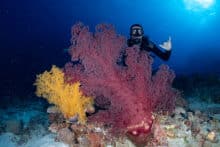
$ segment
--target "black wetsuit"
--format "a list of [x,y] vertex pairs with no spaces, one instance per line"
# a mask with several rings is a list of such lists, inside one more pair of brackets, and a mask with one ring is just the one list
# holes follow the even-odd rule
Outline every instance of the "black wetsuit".
[[[166,61],[168,60],[171,54],[171,51],[161,51],[153,42],[149,42],[151,41],[146,37],[143,37],[142,40],[141,47],[140,45],[140,50],[144,50],[148,52],[152,52],[162,59]],[[136,44],[134,42],[132,39],[128,39],[127,41],[127,45],[130,47]],[[153,47],[151,48],[150,46],[151,46]],[[153,44],[151,45],[149,44]]]

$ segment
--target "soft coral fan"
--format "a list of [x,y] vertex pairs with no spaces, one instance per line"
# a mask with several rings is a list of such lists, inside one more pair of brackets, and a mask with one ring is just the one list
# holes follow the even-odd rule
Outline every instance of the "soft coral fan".
[[53,66],[50,72],[46,71],[42,74],[38,75],[36,81],[34,85],[36,85],[36,95],[40,97],[47,99],[49,103],[55,104],[60,110],[63,113],[64,117],[68,119],[74,116],[79,116],[79,120],[82,124],[86,122],[86,115],[85,111],[89,106],[93,104],[93,99],[89,97],[85,97],[81,91],[79,89],[80,84],[79,82],[75,82],[70,84],[65,82],[64,79],[64,74],[62,70],[55,66]]
[[[73,60],[79,60],[81,64],[75,65],[67,63],[64,69],[66,78],[69,82],[73,82],[79,79],[82,85],[81,88],[86,95],[95,97],[101,101],[108,101],[110,105],[108,109],[109,110],[101,111],[90,117],[89,119],[113,125],[114,128],[121,133],[126,132],[139,136],[144,136],[150,132],[153,121],[152,112],[161,110],[172,111],[174,107],[175,98],[179,95],[171,86],[173,80],[175,76],[173,71],[168,68],[168,66],[162,65],[157,73],[153,77],[151,68],[153,60],[147,52],[141,51],[136,47],[126,48],[126,41],[124,37],[117,35],[114,29],[111,25],[98,25],[95,33],[91,33],[87,27],[80,23],[77,24],[72,27],[72,45],[70,48],[70,54]],[[126,67],[118,65],[116,62],[122,49],[125,49],[127,58],[126,59]]]

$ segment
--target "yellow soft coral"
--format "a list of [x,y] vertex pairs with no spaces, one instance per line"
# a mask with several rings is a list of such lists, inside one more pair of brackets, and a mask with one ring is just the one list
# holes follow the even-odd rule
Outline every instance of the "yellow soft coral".
[[45,71],[43,74],[37,75],[37,78],[35,84],[33,84],[37,86],[36,93],[37,96],[45,98],[49,101],[48,102],[56,105],[67,119],[72,117],[78,115],[78,118],[81,123],[85,123],[86,121],[86,116],[85,112],[86,108],[92,105],[93,101],[91,97],[87,97],[83,96],[81,91],[79,89],[80,83],[78,82],[71,84],[65,83],[64,78],[64,74],[61,69],[53,65],[51,71]]

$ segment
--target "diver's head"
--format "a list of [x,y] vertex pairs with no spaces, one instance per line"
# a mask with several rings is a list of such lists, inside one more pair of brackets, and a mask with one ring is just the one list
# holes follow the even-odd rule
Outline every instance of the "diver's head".
[[139,24],[133,24],[130,28],[130,37],[135,43],[136,44],[141,43],[142,38],[144,34],[143,27]]

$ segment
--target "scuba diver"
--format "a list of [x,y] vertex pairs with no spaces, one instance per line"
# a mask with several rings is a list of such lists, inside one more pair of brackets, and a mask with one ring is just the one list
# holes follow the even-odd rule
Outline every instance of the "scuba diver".
[[[164,50],[160,50],[153,42],[148,39],[148,37],[144,36],[144,32],[143,27],[139,24],[133,24],[130,28],[130,37],[127,41],[127,42],[128,47],[133,47],[131,46],[138,45],[140,48],[140,50],[144,50],[148,52],[152,52],[165,61],[167,61],[169,58],[171,54],[171,48],[172,46],[171,41],[171,37],[169,37],[168,41],[163,43],[163,44],[158,45]],[[110,100],[106,100],[103,102],[104,99],[107,99],[103,96],[100,96],[96,98],[96,99],[93,111],[90,111],[93,113],[87,113],[88,116],[98,112],[100,110],[106,110],[110,107],[111,103]],[[122,50],[120,57],[117,62],[118,65],[127,66],[125,62],[126,58],[126,55],[125,50]],[[103,103],[100,103],[101,102]]]
[[171,41],[171,37],[169,37],[168,41],[163,43],[163,44],[158,45],[163,49],[163,51],[158,48],[152,41],[150,41],[148,37],[144,36],[144,32],[143,27],[139,24],[133,24],[130,28],[130,37],[127,41],[127,45],[130,47],[134,45],[138,45],[140,48],[140,50],[144,50],[148,52],[152,52],[165,61],[167,61],[169,58],[171,54],[171,50],[172,46]]

